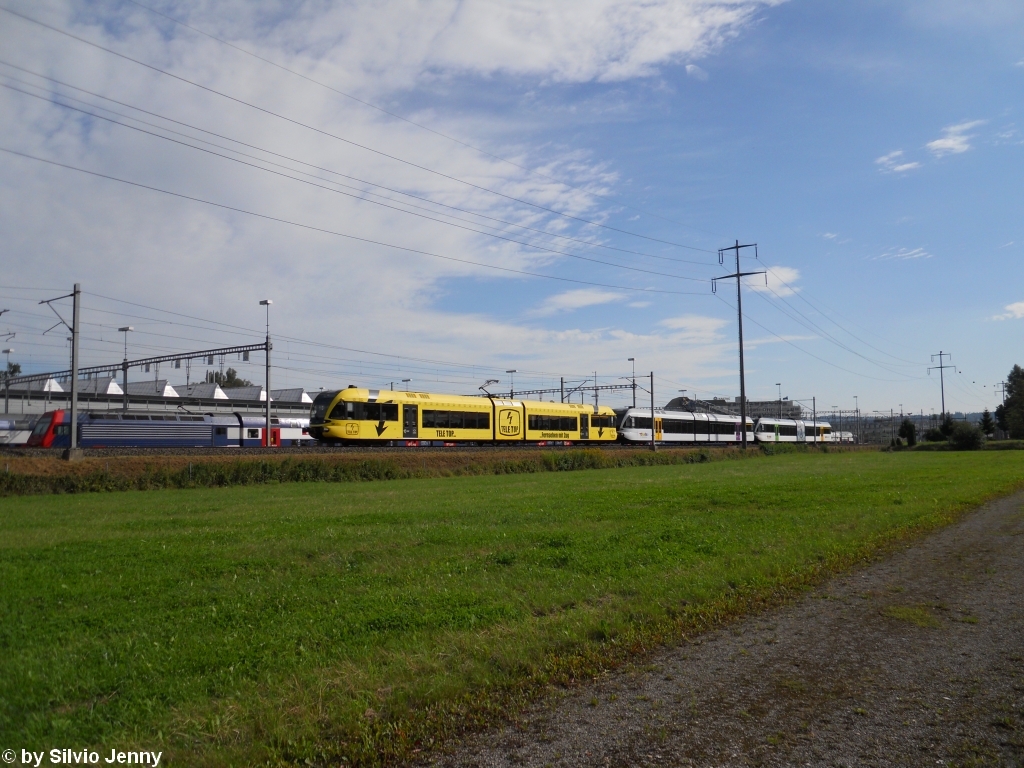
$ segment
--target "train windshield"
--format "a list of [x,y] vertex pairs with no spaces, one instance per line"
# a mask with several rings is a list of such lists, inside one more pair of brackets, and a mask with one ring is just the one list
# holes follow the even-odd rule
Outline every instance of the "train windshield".
[[320,422],[324,421],[327,410],[333,400],[336,398],[340,391],[333,391],[329,392],[322,392],[315,398],[311,407],[310,420],[314,422]]
[[53,416],[52,414],[46,414],[38,421],[32,433],[35,436],[40,436],[45,435],[51,423]]

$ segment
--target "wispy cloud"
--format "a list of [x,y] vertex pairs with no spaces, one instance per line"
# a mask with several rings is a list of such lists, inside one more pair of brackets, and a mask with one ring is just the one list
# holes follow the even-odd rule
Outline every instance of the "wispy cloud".
[[891,249],[877,256],[868,257],[869,260],[901,260],[930,259],[933,255],[922,248],[908,249],[904,248]]
[[756,338],[745,340],[745,347],[750,350],[756,349],[760,345],[801,341],[817,340],[820,337],[813,335],[780,335],[778,336]]
[[925,145],[936,157],[942,157],[951,154],[959,154],[967,151],[972,148],[969,141],[974,135],[967,132],[986,123],[984,120],[973,120],[949,126],[942,129],[943,136]]
[[686,315],[677,317],[664,319],[658,324],[675,332],[671,335],[675,341],[683,341],[697,343],[709,343],[719,341],[719,330],[728,323],[724,319],[697,315]]
[[996,315],[989,319],[996,320],[1021,319],[1024,318],[1024,301],[1009,304],[1003,308],[1007,311],[1003,314]]
[[598,289],[578,289],[568,291],[548,297],[540,306],[528,313],[533,316],[548,316],[562,312],[569,312],[590,306],[605,304],[619,301],[625,298],[624,294]]
[[767,269],[767,285],[761,277],[748,278],[747,286],[752,290],[771,293],[780,297],[792,295],[801,289],[794,284],[800,279],[800,273],[798,269],[787,267],[773,267]]
[[920,163],[915,161],[909,162],[903,162],[904,154],[903,150],[896,150],[880,157],[875,160],[875,163],[880,166],[880,171],[884,173],[901,173],[921,167]]
[[821,236],[826,239],[835,240],[838,236],[837,234],[833,233],[825,233]]
[[707,72],[696,64],[688,64],[685,68],[687,75],[699,81],[707,81],[709,76]]

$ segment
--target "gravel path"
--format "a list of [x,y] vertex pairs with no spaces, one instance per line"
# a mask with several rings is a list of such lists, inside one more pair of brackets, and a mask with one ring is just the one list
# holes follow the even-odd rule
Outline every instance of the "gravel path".
[[790,766],[847,766],[1024,765],[1024,493],[988,505],[959,522],[878,563],[832,581],[801,600],[657,654],[645,666],[616,672],[591,685],[553,695],[504,729],[476,735],[434,764],[449,766]]

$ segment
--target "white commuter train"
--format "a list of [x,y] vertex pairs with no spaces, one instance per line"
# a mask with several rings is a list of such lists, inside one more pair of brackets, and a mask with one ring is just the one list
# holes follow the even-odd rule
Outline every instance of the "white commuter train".
[[[621,441],[629,443],[650,443],[654,427],[654,442],[665,444],[736,444],[743,441],[740,416],[698,413],[666,409],[655,409],[653,426],[650,409],[628,408],[616,412],[618,417],[618,436]],[[762,418],[756,421],[747,417],[747,443],[762,442],[835,442],[829,422],[818,420],[795,420]]]

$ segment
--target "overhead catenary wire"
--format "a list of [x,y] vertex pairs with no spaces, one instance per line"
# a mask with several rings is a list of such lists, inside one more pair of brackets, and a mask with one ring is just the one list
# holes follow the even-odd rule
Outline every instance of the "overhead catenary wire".
[[711,253],[711,250],[645,235],[587,219],[554,209],[465,180],[354,141],[231,95],[147,63],[8,8],[0,4],[0,10],[16,17],[153,71],[286,122],[361,149],[460,184],[587,225],[671,246]]

